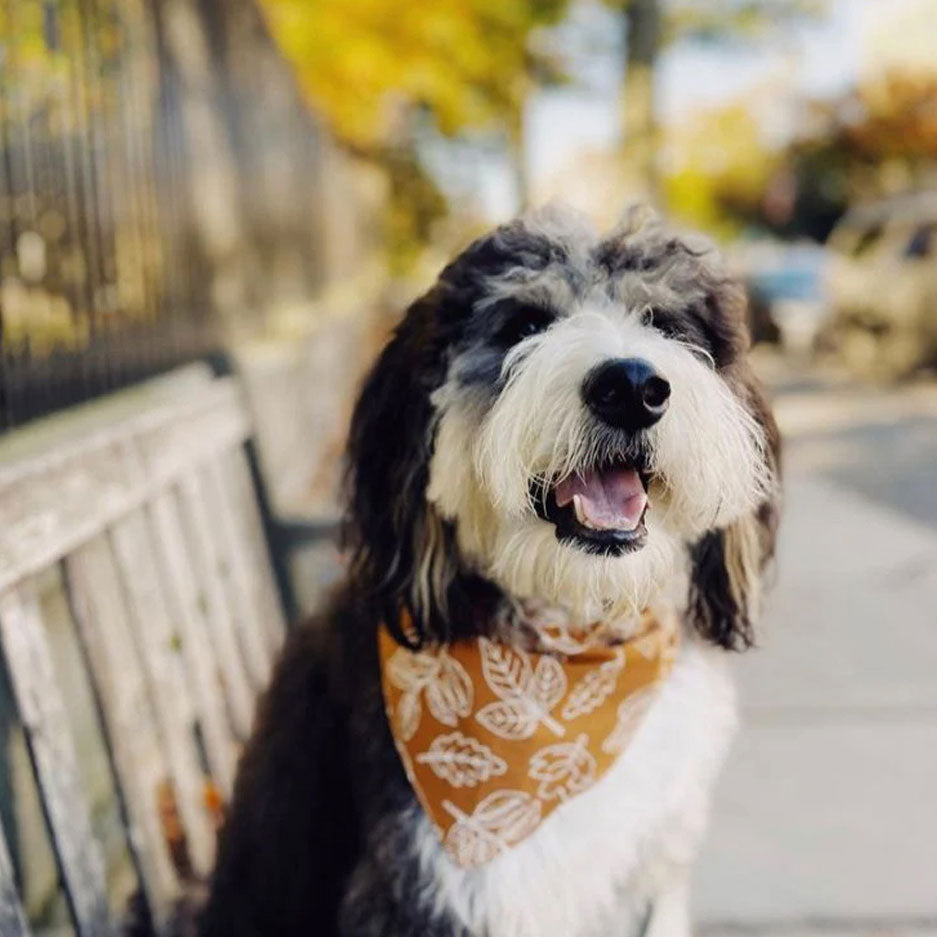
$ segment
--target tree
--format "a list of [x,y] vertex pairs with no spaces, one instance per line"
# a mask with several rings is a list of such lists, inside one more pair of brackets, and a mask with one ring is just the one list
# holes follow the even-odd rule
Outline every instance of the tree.
[[626,60],[624,102],[624,142],[628,155],[650,196],[659,195],[655,156],[656,140],[655,95],[654,81],[659,55],[666,44],[689,37],[712,42],[757,41],[780,25],[816,12],[820,0],[683,0],[665,5],[660,0],[605,0],[611,7],[622,10],[626,28]]
[[790,195],[781,212],[765,212],[765,222],[781,234],[825,240],[837,220],[851,204],[937,185],[937,74],[893,70],[863,84],[833,102],[813,102],[809,107],[808,132],[791,142],[782,153],[781,167],[772,181],[786,185]]
[[625,137],[640,177],[645,180],[649,191],[654,192],[657,186],[657,178],[654,149],[656,122],[654,106],[654,75],[662,40],[662,13],[659,0],[631,0],[625,8],[626,24],[626,72],[624,121]]
[[686,126],[672,130],[670,144],[680,155],[664,182],[669,202],[693,223],[724,234],[736,233],[740,227],[757,227],[783,237],[808,237],[822,243],[845,211],[853,204],[937,186],[937,73],[891,70],[834,99],[803,102],[800,134],[783,145],[767,150],[753,115],[759,108],[745,99],[700,114]]
[[302,87],[340,141],[354,151],[389,166],[413,166],[413,161],[394,151],[411,149],[415,133],[427,116],[438,133],[453,137],[466,132],[505,128],[512,148],[520,149],[523,104],[533,81],[557,72],[556,62],[527,42],[534,29],[560,19],[568,0],[443,0],[406,6],[385,0],[261,0],[274,34],[294,65]]
[[741,228],[763,224],[765,195],[782,164],[781,155],[767,148],[756,118],[757,101],[749,98],[737,100],[719,108],[703,111],[681,126],[669,128],[665,140],[668,170],[661,178],[661,188],[666,202],[672,212],[688,223],[727,238],[738,234]]

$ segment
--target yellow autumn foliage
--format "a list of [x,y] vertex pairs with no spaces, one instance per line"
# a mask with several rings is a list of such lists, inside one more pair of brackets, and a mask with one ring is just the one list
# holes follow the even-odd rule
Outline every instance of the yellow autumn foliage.
[[302,87],[335,134],[348,145],[367,151],[395,138],[412,105],[427,107],[441,132],[451,135],[465,128],[481,128],[496,120],[509,122],[517,117],[534,61],[526,39],[533,28],[556,20],[566,6],[565,0],[437,0],[404,4],[391,0],[260,0],[275,38],[295,69]]
[[672,129],[664,145],[664,188],[669,209],[678,217],[693,225],[723,236],[737,234],[738,218],[760,202],[770,179],[779,162],[779,154],[767,146],[755,115],[758,111],[755,101],[740,99],[728,105],[703,112],[687,124]]

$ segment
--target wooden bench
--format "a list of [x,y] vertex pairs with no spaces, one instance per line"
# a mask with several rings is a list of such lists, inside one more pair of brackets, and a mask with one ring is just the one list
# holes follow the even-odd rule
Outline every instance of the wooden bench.
[[232,786],[238,752],[249,731],[258,694],[267,680],[285,628],[246,449],[253,430],[237,381],[195,367],[0,437],[0,782],[0,936],[77,933],[81,937],[119,933],[130,896],[145,907],[156,934],[168,933],[178,900],[211,869],[217,823]]

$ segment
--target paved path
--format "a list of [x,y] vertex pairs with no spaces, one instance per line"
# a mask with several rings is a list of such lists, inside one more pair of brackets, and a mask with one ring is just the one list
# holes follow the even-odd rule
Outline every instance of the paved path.
[[787,505],[778,561],[778,574],[760,649],[737,660],[744,724],[719,788],[710,838],[698,869],[695,897],[696,915],[702,934],[758,934],[797,937],[900,934],[904,937],[937,936],[937,388],[920,388],[898,393],[866,396],[836,390],[787,394],[779,400],[778,413],[789,438]]

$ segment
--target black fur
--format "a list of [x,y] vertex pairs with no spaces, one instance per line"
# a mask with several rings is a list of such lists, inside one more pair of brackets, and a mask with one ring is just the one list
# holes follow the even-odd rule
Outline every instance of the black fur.
[[690,615],[698,630],[710,640],[727,649],[743,649],[752,645],[754,641],[750,610],[742,598],[734,594],[730,581],[726,560],[726,533],[723,529],[709,532],[690,548],[692,574],[688,606]]
[[[348,591],[338,596],[324,619],[311,622],[292,634],[261,706],[251,739],[241,759],[234,796],[219,843],[219,855],[209,900],[201,916],[200,937],[334,937],[339,933],[355,937],[463,937],[460,929],[444,915],[432,914],[425,894],[419,894],[422,879],[413,850],[412,829],[418,806],[396,754],[383,714],[374,636],[380,618],[377,608]],[[341,628],[326,628],[326,622],[341,623]]]
[[[372,601],[399,643],[417,647],[429,639],[450,640],[482,630],[491,607],[500,599],[500,591],[462,566],[452,524],[432,516],[425,498],[432,444],[430,395],[444,380],[451,348],[459,342],[470,308],[463,305],[465,298],[445,283],[414,304],[366,379],[352,418],[349,442],[349,508],[345,534],[353,552],[352,577],[367,598]],[[435,601],[425,608],[416,603],[413,592],[416,558],[423,553],[429,525],[436,524],[439,541],[434,548],[439,562],[446,565],[448,585],[445,607]],[[400,609],[408,609],[414,633],[405,633],[400,626]]]
[[[441,844],[429,840],[421,857],[414,832],[423,817],[391,740],[381,697],[375,635],[383,621],[399,642],[412,645],[485,633],[504,604],[501,591],[462,562],[452,524],[436,516],[425,497],[434,437],[432,394],[442,384],[457,354],[462,370],[454,376],[467,394],[497,395],[501,364],[510,342],[526,329],[516,306],[484,302],[487,277],[556,266],[574,293],[589,280],[569,263],[569,247],[514,222],[477,241],[443,271],[435,287],[412,306],[365,381],[350,427],[346,537],[351,556],[348,580],[322,617],[292,634],[260,708],[255,729],[243,755],[201,927],[201,937],[472,937],[435,899],[431,869],[444,859]],[[711,280],[702,263],[686,289],[698,298],[702,282],[707,297],[678,313],[662,313],[657,327],[696,341],[766,428],[776,469],[778,434],[742,356],[747,345],[737,294],[728,282]],[[710,531],[691,550],[693,573],[688,617],[707,638],[726,648],[751,642],[751,603],[732,588],[724,531]],[[659,275],[678,254],[697,256],[672,238],[654,249],[617,235],[594,248],[594,260],[610,274],[628,269]],[[424,595],[416,588],[415,568],[431,551],[445,594]],[[773,550],[776,504],[762,505],[757,516],[765,563]],[[535,324],[547,326],[555,310],[537,308]],[[401,609],[409,610],[413,631],[400,627]]]
[[[728,540],[726,530],[720,529],[708,532],[690,548],[691,578],[687,614],[689,620],[699,633],[712,642],[728,650],[745,650],[754,644],[753,618],[757,610],[754,606],[755,599],[737,585],[734,589],[729,573]],[[769,406],[747,364],[738,359],[725,377],[746,402],[747,407],[760,423],[765,436],[770,471],[777,484],[775,492],[757,507],[749,521],[755,528],[759,546],[758,567],[763,572],[774,556],[780,513],[781,447],[780,435]]]
[[347,753],[347,713],[334,684],[333,655],[323,644],[322,633],[313,627],[296,630],[288,642],[269,689],[261,704],[253,736],[241,759],[230,815],[219,840],[219,857],[213,879],[211,899],[202,917],[202,937],[245,937],[249,935],[300,934],[299,921],[320,922],[320,933],[327,934],[325,922],[334,921],[345,877],[361,838],[351,800]]
[[[400,605],[409,604],[418,538],[425,528],[428,508],[424,497],[430,460],[428,427],[432,416],[430,393],[443,380],[445,344],[432,314],[435,303],[428,297],[415,305],[384,350],[365,383],[352,419],[349,443],[350,474],[348,527],[346,534],[353,548],[353,577],[362,584],[390,624],[398,641],[410,644],[412,636],[403,634],[398,627]],[[420,640],[424,637],[422,615],[414,619]],[[432,619],[426,626],[439,626]]]

